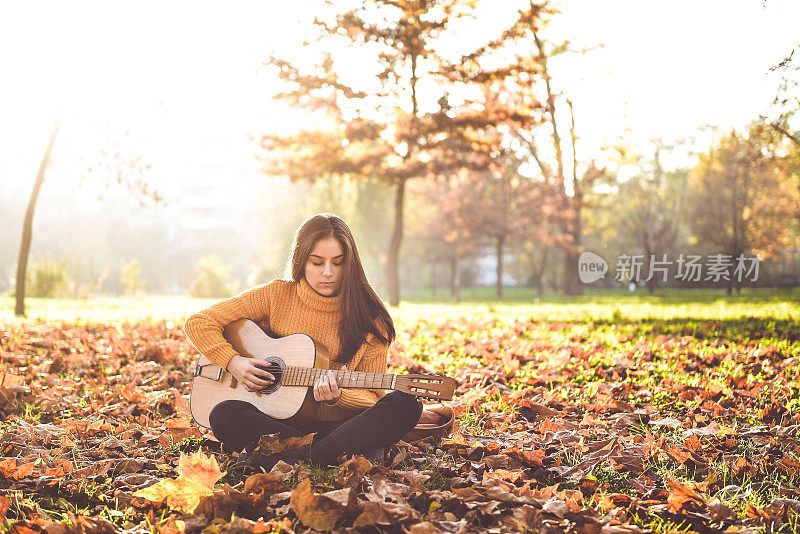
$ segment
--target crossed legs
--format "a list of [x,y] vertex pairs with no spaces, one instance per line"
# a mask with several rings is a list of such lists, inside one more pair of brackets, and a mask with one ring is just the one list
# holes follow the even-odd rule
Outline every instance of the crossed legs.
[[398,391],[392,391],[379,399],[372,407],[345,420],[333,421],[305,421],[277,420],[263,413],[253,405],[244,401],[230,400],[217,404],[212,410],[209,417],[212,430],[225,449],[239,452],[243,449],[252,450],[262,435],[278,433],[283,437],[297,437],[316,432],[311,446],[310,459],[317,464],[327,465],[335,461],[338,455],[368,451],[389,446],[396,443],[417,424],[422,412],[422,404],[412,395]]

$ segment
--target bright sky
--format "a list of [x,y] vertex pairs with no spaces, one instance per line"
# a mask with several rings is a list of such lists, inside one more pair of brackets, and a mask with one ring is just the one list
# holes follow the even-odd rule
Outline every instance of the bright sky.
[[[78,158],[96,158],[103,123],[111,131],[130,131],[129,140],[153,166],[150,180],[166,191],[190,179],[227,180],[256,172],[256,144],[248,137],[268,130],[292,128],[300,116],[269,97],[277,85],[260,63],[271,49],[290,50],[299,42],[314,13],[310,0],[277,3],[260,0],[222,3],[192,1],[82,2],[4,2],[0,6],[0,194],[30,190],[57,111],[63,106],[64,112],[49,179],[71,181],[79,170]],[[551,67],[554,87],[574,100],[581,155],[598,155],[602,146],[624,134],[641,147],[657,136],[667,141],[694,134],[700,125],[742,126],[767,108],[777,84],[766,72],[797,44],[796,21],[800,20],[800,2],[792,0],[571,0],[542,36],[551,40],[574,39],[576,46],[606,45],[583,56],[554,58]],[[492,27],[512,16],[517,0],[490,0],[470,35],[493,36]]]

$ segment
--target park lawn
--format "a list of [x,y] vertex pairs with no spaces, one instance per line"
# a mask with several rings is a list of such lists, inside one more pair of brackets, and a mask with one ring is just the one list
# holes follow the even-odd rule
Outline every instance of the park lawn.
[[[387,307],[398,325],[411,324],[419,318],[443,318],[463,316],[490,315],[504,318],[519,317],[552,320],[590,321],[596,319],[664,319],[690,318],[699,319],[733,319],[747,316],[780,319],[800,319],[800,288],[786,289],[743,289],[741,295],[727,295],[724,290],[690,289],[658,290],[653,296],[640,290],[634,293],[624,290],[589,290],[582,296],[571,297],[550,293],[540,297],[530,288],[506,288],[503,299],[496,299],[493,287],[462,290],[460,303],[455,303],[448,292],[419,291],[407,294],[397,307]],[[199,299],[185,296],[100,297],[85,299],[56,299],[26,298],[26,321],[41,322],[64,321],[70,324],[100,322],[127,322],[162,320],[179,322],[195,312],[210,306],[219,299]],[[0,321],[11,323],[19,320],[14,315],[14,298],[0,296]]]
[[[459,385],[452,403],[458,419],[453,434],[439,444],[402,444],[392,449],[390,469],[373,468],[356,459],[325,470],[302,461],[284,469],[267,486],[230,466],[233,458],[220,452],[191,421],[185,408],[196,354],[181,331],[182,319],[214,301],[175,297],[74,300],[28,299],[29,319],[13,318],[13,301],[6,300],[0,314],[0,338],[6,385],[0,387],[3,456],[0,460],[0,504],[15,532],[63,521],[79,529],[76,516],[92,517],[92,526],[172,534],[206,527],[216,532],[308,531],[307,525],[321,521],[343,527],[378,521],[382,531],[393,531],[427,521],[431,531],[491,529],[500,532],[569,529],[596,533],[602,525],[623,525],[626,532],[690,530],[708,533],[770,528],[791,533],[800,525],[800,313],[797,291],[750,290],[728,298],[723,291],[669,291],[652,296],[600,291],[577,297],[518,295],[498,303],[487,292],[463,292],[463,303],[430,302],[420,293],[390,309],[399,333],[388,354],[391,371],[441,373],[454,377]],[[221,465],[214,500],[192,511],[134,496],[134,490],[160,480],[179,479],[178,460],[190,452],[204,474]],[[394,504],[366,504],[377,486],[389,488]],[[349,486],[360,497],[356,504],[335,505]],[[307,512],[324,501],[324,518]],[[301,483],[308,478],[316,495]]]

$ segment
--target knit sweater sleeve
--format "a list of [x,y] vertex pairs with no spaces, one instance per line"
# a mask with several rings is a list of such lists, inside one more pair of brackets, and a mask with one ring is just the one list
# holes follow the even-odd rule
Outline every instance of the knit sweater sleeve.
[[275,281],[246,290],[235,296],[216,303],[208,308],[190,316],[184,323],[184,331],[195,347],[214,364],[226,370],[229,362],[237,353],[230,343],[226,341],[223,335],[223,328],[229,323],[239,319],[246,318],[257,322],[269,317],[271,304],[271,296]]
[[[362,357],[353,370],[366,372],[383,373],[387,372],[388,350],[388,345],[375,338],[371,333],[367,335],[366,340],[359,349],[362,353]],[[370,408],[387,392],[382,389],[359,389],[343,388],[338,400],[329,406],[336,406],[350,410],[362,410]],[[385,329],[381,326],[380,331],[386,335]]]

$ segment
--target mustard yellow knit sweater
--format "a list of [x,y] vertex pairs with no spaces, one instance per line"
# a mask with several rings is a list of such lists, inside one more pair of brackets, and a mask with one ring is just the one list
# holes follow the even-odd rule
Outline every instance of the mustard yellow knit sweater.
[[[324,296],[316,292],[304,278],[298,283],[277,278],[268,283],[254,287],[192,315],[185,321],[184,331],[195,347],[214,364],[225,369],[236,352],[223,336],[223,327],[233,321],[246,317],[267,327],[280,338],[297,332],[310,335],[317,347],[323,346],[331,356],[331,369],[341,369],[343,362],[338,362],[334,359],[339,350],[338,328],[341,314],[339,310],[341,293],[331,297]],[[312,420],[333,420],[344,419],[372,406],[386,391],[379,389],[357,389],[343,388],[339,399],[333,404],[318,402]],[[368,333],[365,341],[347,366],[348,370],[383,373],[387,371],[387,345]],[[385,329],[380,325],[380,331],[386,335]]]

